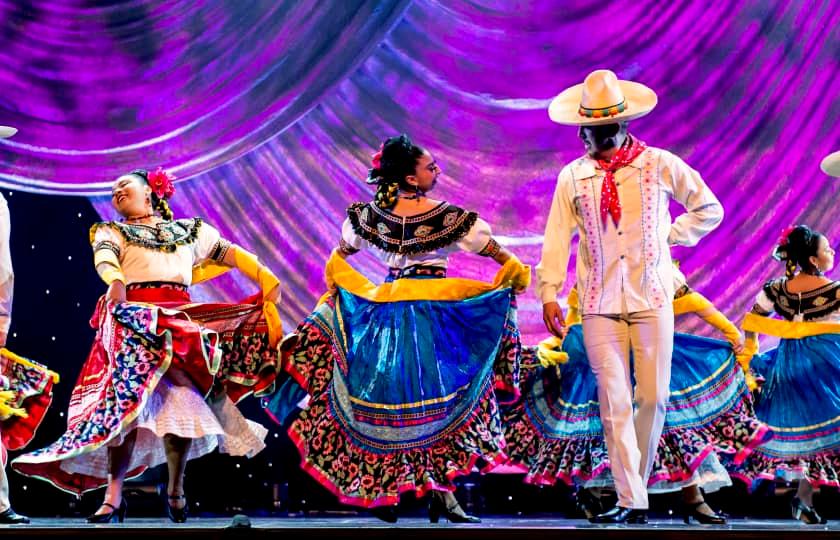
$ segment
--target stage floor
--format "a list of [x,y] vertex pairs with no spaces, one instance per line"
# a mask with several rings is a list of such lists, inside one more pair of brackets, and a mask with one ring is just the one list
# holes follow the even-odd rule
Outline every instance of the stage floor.
[[399,538],[506,539],[560,539],[564,540],[606,538],[635,539],[705,539],[710,540],[728,538],[755,539],[761,538],[792,539],[801,536],[809,539],[840,538],[840,522],[832,522],[827,525],[809,526],[790,520],[732,520],[725,526],[687,526],[677,520],[653,520],[647,525],[608,526],[590,524],[583,520],[515,518],[487,518],[479,525],[430,524],[427,519],[412,517],[402,519],[394,526],[369,517],[334,517],[324,518],[302,517],[297,518],[251,518],[252,529],[227,529],[231,518],[192,518],[185,524],[173,524],[168,519],[128,518],[124,524],[102,525],[89,525],[81,519],[59,519],[35,518],[30,525],[0,526],[0,535],[12,533],[16,536],[31,538],[148,538],[228,538],[235,536],[296,539],[301,538]]

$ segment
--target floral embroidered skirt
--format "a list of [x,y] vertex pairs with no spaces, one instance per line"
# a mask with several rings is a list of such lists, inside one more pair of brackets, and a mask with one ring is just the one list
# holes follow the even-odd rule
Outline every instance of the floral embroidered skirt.
[[236,455],[252,455],[262,449],[266,430],[258,424],[246,420],[233,404],[250,393],[270,391],[281,367],[278,348],[270,346],[267,327],[260,304],[191,304],[185,287],[174,284],[141,284],[129,286],[127,303],[115,304],[100,300],[91,322],[97,330],[96,338],[71,396],[68,414],[68,429],[57,441],[45,448],[20,456],[13,461],[12,467],[22,474],[43,479],[66,491],[79,494],[105,485],[107,478],[107,449],[120,443],[136,429],[136,442],[127,478],[138,476],[147,468],[165,461],[161,437],[167,434],[194,439],[189,458],[197,457],[218,448]]
[[[649,490],[653,492],[673,491],[695,483],[709,491],[730,484],[727,469],[742,461],[754,448],[769,437],[768,429],[753,416],[750,396],[742,372],[736,363],[730,345],[722,341],[678,333],[675,337],[669,400],[663,432],[649,482]],[[554,484],[558,479],[571,485],[604,486],[612,484],[609,460],[600,419],[596,380],[590,368],[583,343],[582,326],[577,324],[570,327],[561,349],[569,355],[568,363],[544,369],[537,361],[532,347],[523,352],[523,387],[521,399],[504,413],[505,433],[510,465],[526,473],[526,482],[538,484]]]
[[[302,457],[302,467],[344,503],[367,507],[396,504],[402,492],[414,491],[419,497],[430,490],[454,490],[453,478],[470,473],[475,465],[491,467],[505,460],[504,443],[497,394],[516,395],[520,349],[514,298],[510,287],[496,287],[469,280],[447,279],[400,279],[377,288],[345,263],[341,263],[344,278],[335,279],[337,292],[326,299],[297,329],[297,342],[287,366],[292,376],[310,397],[308,404],[288,430]],[[438,300],[436,290],[446,297]]]
[[761,360],[761,371],[765,381],[756,405],[756,416],[774,430],[774,438],[757,449],[736,473],[751,485],[757,480],[779,478],[789,481],[806,478],[812,485],[840,486],[840,334],[823,334],[797,339],[781,339],[777,348],[767,352]]
[[[42,365],[28,359],[23,359],[12,354],[7,355],[5,351],[0,356],[0,392],[4,408],[0,421],[0,457],[2,467],[6,467],[8,450],[19,450],[26,446],[33,438],[51,403],[53,385],[57,380],[57,376]],[[14,409],[18,414],[10,412]]]

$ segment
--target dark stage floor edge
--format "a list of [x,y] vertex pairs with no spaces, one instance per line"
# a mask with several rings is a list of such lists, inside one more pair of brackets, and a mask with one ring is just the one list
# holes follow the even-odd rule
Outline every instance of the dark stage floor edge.
[[30,525],[0,526],[0,536],[20,538],[85,539],[119,538],[124,539],[152,538],[156,539],[217,538],[337,539],[341,538],[370,540],[391,538],[504,540],[509,539],[547,540],[608,539],[675,539],[710,540],[734,538],[741,539],[756,539],[765,538],[797,540],[840,539],[840,522],[831,522],[827,525],[809,526],[793,521],[751,520],[731,520],[727,526],[687,526],[676,520],[653,520],[647,525],[608,526],[592,525],[582,520],[519,518],[485,518],[483,523],[475,525],[429,524],[427,520],[416,518],[401,519],[397,525],[386,524],[373,518],[253,518],[251,529],[227,529],[231,518],[194,518],[184,524],[175,525],[164,519],[127,519],[124,524],[102,525],[89,525],[78,519],[34,519]]

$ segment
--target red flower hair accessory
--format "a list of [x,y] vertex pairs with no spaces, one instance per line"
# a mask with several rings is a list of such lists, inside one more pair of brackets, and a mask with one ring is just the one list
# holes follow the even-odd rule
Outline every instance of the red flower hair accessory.
[[384,142],[380,147],[378,151],[371,157],[371,163],[374,169],[379,169],[381,166],[381,159],[384,147]]
[[788,244],[788,238],[790,234],[795,230],[795,226],[790,226],[782,230],[781,235],[778,240],[778,246],[784,246]]
[[161,199],[169,199],[176,193],[173,181],[177,178],[170,173],[162,169],[162,167],[158,167],[155,171],[150,172],[148,175],[148,183],[155,195]]

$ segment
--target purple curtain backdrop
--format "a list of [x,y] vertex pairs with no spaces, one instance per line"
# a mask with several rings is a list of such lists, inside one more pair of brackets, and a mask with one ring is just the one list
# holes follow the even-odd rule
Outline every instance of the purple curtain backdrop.
[[[541,1],[503,0],[445,1],[161,2],[27,2],[1,0],[0,124],[16,125],[22,132],[0,146],[3,186],[35,191],[96,194],[121,172],[139,166],[165,166],[183,178],[172,206],[180,216],[201,216],[221,229],[225,236],[256,252],[285,282],[284,320],[291,326],[308,312],[323,289],[322,266],[336,241],[346,205],[372,196],[364,181],[370,155],[386,136],[406,131],[440,160],[446,175],[435,196],[481,212],[501,238],[528,263],[536,264],[549,202],[560,167],[582,151],[574,129],[552,124],[545,113],[549,98],[603,66],[654,88],[661,99],[652,114],[633,123],[630,129],[649,144],[672,150],[699,170],[728,211],[723,225],[694,249],[674,250],[691,282],[732,318],[740,318],[763,281],[784,271],[768,257],[781,228],[804,221],[838,240],[837,182],[818,171],[819,159],[840,147],[840,68],[840,4],[836,1]],[[196,290],[198,298],[238,298],[254,290],[240,275],[229,275]],[[544,337],[539,304],[532,291],[521,298],[521,325],[528,341]],[[496,269],[491,261],[458,255],[453,262],[454,274],[488,279]],[[367,254],[357,261],[370,277],[383,276],[383,268]],[[93,198],[102,216],[113,216],[106,198]]]

